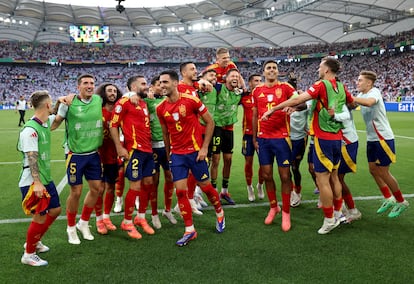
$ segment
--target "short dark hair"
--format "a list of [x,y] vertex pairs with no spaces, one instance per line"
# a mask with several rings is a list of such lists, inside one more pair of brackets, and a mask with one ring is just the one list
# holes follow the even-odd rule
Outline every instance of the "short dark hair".
[[151,80],[150,84],[153,85],[155,85],[157,81],[161,80],[160,79],[160,76],[158,75],[156,76],[154,76]]
[[191,64],[195,64],[194,63],[193,61],[188,61],[181,63],[179,68],[181,75],[183,71],[185,69],[187,65]]
[[264,62],[262,70],[263,69],[264,70],[266,66],[267,65],[271,63],[273,63],[277,65],[278,65],[276,61],[274,60],[268,60]]
[[208,68],[210,69],[205,69],[201,72],[201,76],[203,76],[208,73],[211,73],[212,72],[217,74],[217,71],[214,69],[212,68]]
[[165,70],[160,73],[160,77],[162,75],[169,75],[172,80],[175,81],[179,81],[179,77],[178,73],[174,70]]
[[322,62],[328,67],[331,72],[335,73],[335,74],[339,72],[341,67],[340,62],[335,58],[331,56],[327,56],[322,59]]
[[226,78],[228,75],[229,74],[234,71],[238,72],[240,75],[240,71],[236,68],[233,68],[229,69],[226,73]]
[[132,83],[136,81],[137,79],[142,78],[146,78],[142,75],[135,75],[130,77],[129,77],[127,81],[127,86],[129,91],[131,91],[131,87]]
[[83,78],[91,78],[95,80],[95,76],[91,75],[93,74],[89,74],[85,73],[87,74],[81,74],[77,79],[77,83],[79,86]]
[[50,98],[49,92],[46,90],[40,90],[32,93],[30,97],[30,102],[32,106],[36,109],[42,105],[45,100]]
[[261,75],[257,73],[255,73],[251,74],[248,78],[248,82],[252,81],[254,79],[252,78],[259,76],[257,77],[261,77]]

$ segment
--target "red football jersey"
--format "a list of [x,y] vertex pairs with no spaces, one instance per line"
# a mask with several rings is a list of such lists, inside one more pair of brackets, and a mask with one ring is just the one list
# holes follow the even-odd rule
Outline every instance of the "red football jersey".
[[237,67],[235,63],[231,61],[230,61],[227,67],[222,67],[217,63],[212,64],[210,65],[206,68],[203,70],[208,70],[213,69],[217,72],[216,73],[217,82],[220,83],[224,84],[225,82],[225,76],[229,69],[237,69]]
[[288,115],[284,112],[282,110],[276,111],[270,116],[268,120],[262,121],[260,119],[265,112],[278,104],[287,100],[297,92],[295,90],[289,83],[279,82],[271,87],[269,87],[263,84],[258,86],[253,90],[252,95],[254,102],[254,107],[256,107],[258,116],[258,130],[257,137],[264,138],[284,138],[289,136],[290,126],[290,120]]
[[203,103],[196,97],[182,93],[180,93],[180,97],[176,102],[172,103],[167,100],[162,101],[157,107],[157,114],[161,124],[167,127],[170,137],[170,152],[176,154],[187,154],[199,151],[203,143],[202,132],[198,117],[207,112],[207,109]]
[[112,112],[108,111],[105,107],[103,109],[102,107],[103,119],[103,142],[102,146],[98,150],[100,155],[102,164],[117,164],[118,162],[117,157],[117,153],[114,142],[113,141],[109,131],[110,121],[111,123]]
[[199,97],[198,94],[197,90],[198,88],[198,84],[199,83],[195,82],[191,86],[184,83],[185,82],[180,81],[177,87],[178,91],[178,92],[183,93],[197,97]]
[[253,134],[252,129],[252,122],[253,112],[252,110],[254,105],[252,95],[251,93],[248,94],[241,97],[240,103],[242,106],[244,111],[243,114],[243,134],[247,134],[251,135]]
[[131,103],[128,98],[122,98],[116,103],[111,121],[110,127],[121,127],[124,138],[124,145],[127,150],[137,149],[143,152],[152,153],[150,123],[149,112],[146,104],[144,100],[140,99],[138,105],[136,106]]
[[[318,113],[316,107],[313,113],[310,125],[310,133],[321,139],[330,140],[342,140],[342,131],[338,131],[338,133],[327,132],[322,130],[319,126]],[[318,81],[310,87],[307,91],[312,97],[313,99],[327,101],[327,93],[325,85],[322,81]],[[344,86],[346,97],[346,103],[352,103],[353,100],[351,95],[345,86]],[[334,79],[329,81],[336,87],[336,80]]]

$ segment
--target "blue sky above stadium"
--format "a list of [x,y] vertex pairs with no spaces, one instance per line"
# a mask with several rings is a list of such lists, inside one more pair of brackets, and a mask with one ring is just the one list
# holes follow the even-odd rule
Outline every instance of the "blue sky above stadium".
[[[201,2],[200,0],[167,0],[169,1],[161,0],[142,1],[130,0],[124,0],[121,4],[127,8],[131,8],[154,7],[160,7],[180,5]],[[87,0],[89,1],[81,0],[46,0],[45,2],[55,3],[62,4],[68,4],[80,6],[101,7],[114,7],[118,4],[118,0]],[[35,0],[38,1],[43,2],[43,0]],[[168,5],[165,4],[168,3]]]

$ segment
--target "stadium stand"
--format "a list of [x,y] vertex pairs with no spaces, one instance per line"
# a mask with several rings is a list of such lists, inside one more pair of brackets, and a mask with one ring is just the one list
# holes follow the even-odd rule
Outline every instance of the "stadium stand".
[[[76,92],[74,80],[80,73],[90,73],[96,76],[97,84],[107,81],[115,82],[122,90],[126,86],[125,78],[137,73],[142,74],[149,79],[162,70],[170,68],[177,69],[180,62],[190,60],[197,63],[199,71],[214,60],[214,48],[196,48],[166,47],[154,48],[139,46],[101,45],[82,45],[55,43],[4,42],[0,46],[1,71],[0,76],[0,105],[13,105],[21,94],[30,95],[34,90],[47,89],[55,97]],[[387,101],[414,100],[413,70],[414,64],[414,29],[391,36],[327,45],[316,45],[274,49],[264,48],[236,48],[231,50],[232,59],[237,63],[244,77],[256,72],[261,72],[261,64],[268,59],[275,59],[279,61],[280,76],[283,78],[289,71],[294,71],[299,77],[299,88],[306,89],[316,78],[317,65],[322,57],[327,55],[338,56],[344,66],[339,78],[348,85],[351,92],[355,92],[355,80],[359,71],[363,69],[371,69],[379,74],[377,85],[382,91]]]

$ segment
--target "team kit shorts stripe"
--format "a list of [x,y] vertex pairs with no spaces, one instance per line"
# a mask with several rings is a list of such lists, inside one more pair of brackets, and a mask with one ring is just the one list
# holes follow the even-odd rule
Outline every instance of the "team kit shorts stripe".
[[118,176],[119,165],[117,164],[103,164],[103,170],[102,181],[111,184],[115,184],[117,180]]
[[[44,185],[46,189],[50,196],[50,199],[49,204],[46,210],[40,212],[40,215],[45,215],[49,209],[57,208],[61,206],[60,203],[59,199],[59,195],[58,193],[55,185],[54,182],[50,182],[48,185]],[[22,195],[22,201],[24,200],[29,190],[30,186],[23,186],[25,187],[20,187],[20,188]]]
[[137,181],[142,180],[143,177],[147,177],[152,176],[155,172],[155,168],[154,164],[153,153],[144,152],[134,149],[130,154],[130,158],[126,166],[125,171],[125,177],[127,177],[129,181]]
[[153,157],[155,166],[155,170],[156,172],[160,172],[160,167],[162,167],[164,171],[166,170],[170,170],[169,163],[168,159],[167,161],[167,156],[165,147],[160,147],[162,148],[153,148]]
[[201,182],[209,179],[209,172],[207,160],[196,161],[197,155],[198,157],[198,152],[194,152],[190,154],[172,154],[170,158],[170,167],[172,172],[173,180],[174,182],[180,180],[187,178],[190,170],[194,176],[197,181]]
[[329,171],[330,172],[339,168],[340,161],[341,157],[341,152],[342,140],[330,140],[318,139],[316,136],[314,139],[314,145],[313,158],[314,168],[315,172],[320,172],[320,173]]
[[374,162],[379,166],[388,166],[392,163],[396,163],[395,144],[394,139],[390,139],[392,140],[369,141],[367,143],[367,156],[368,162]]
[[290,138],[257,138],[258,143],[259,147],[258,151],[259,165],[272,165],[275,157],[279,167],[289,167],[291,163],[292,157],[292,152],[291,147]]
[[67,176],[69,185],[78,185],[83,183],[83,177],[84,175],[86,180],[102,180],[102,169],[100,157],[97,151],[89,154],[78,154],[70,153],[67,155],[67,159],[66,163],[67,167]]
[[291,140],[292,146],[292,159],[295,160],[301,161],[303,159],[304,155],[306,149],[307,139],[305,136],[304,138],[296,140]]
[[253,156],[255,151],[255,148],[253,144],[253,135],[249,134],[244,134],[243,137],[242,143],[242,147],[241,151],[244,156]]
[[357,142],[342,145],[341,152],[342,153],[341,158],[340,167],[339,165],[338,172],[340,174],[344,174],[352,172],[355,173],[357,169],[357,163],[358,141],[355,141]]
[[212,150],[213,154],[228,153],[230,154],[233,153],[234,143],[234,131],[232,130],[228,130],[224,129],[221,127],[216,126],[214,130],[213,136],[212,139],[213,143]]

